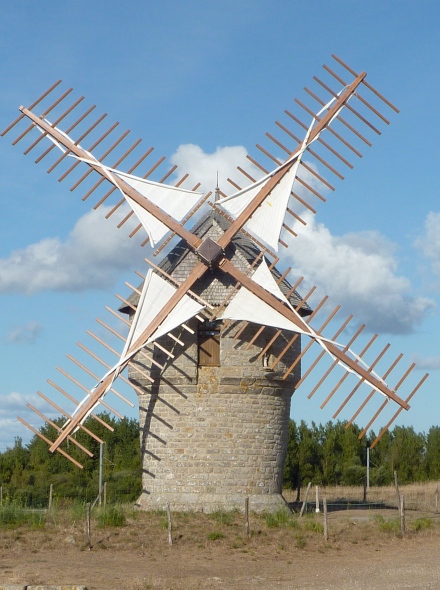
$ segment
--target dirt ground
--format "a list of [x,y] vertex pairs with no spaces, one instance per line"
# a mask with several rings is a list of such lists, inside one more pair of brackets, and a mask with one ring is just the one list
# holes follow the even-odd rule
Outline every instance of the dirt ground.
[[252,515],[250,538],[244,534],[243,515],[173,515],[173,545],[169,547],[165,514],[132,516],[124,527],[98,528],[92,520],[92,548],[88,549],[83,522],[67,523],[61,518],[35,530],[24,527],[0,530],[0,584],[84,584],[90,590],[183,590],[210,589],[214,590],[329,589],[432,589],[440,587],[440,529],[435,515],[411,514],[407,519],[407,532],[401,536],[399,519],[394,511],[345,511],[329,514],[329,539],[325,542],[322,527],[322,515],[312,515],[282,523]]

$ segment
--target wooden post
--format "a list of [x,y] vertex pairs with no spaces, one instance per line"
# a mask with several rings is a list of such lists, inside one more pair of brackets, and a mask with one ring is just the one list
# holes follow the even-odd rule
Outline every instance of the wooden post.
[[366,481],[366,485],[367,491],[369,490],[370,486],[370,449],[371,448],[367,447],[367,462]]
[[49,494],[49,498],[48,511],[50,512],[52,508],[53,494],[53,484],[50,484]]
[[405,532],[405,516],[404,499],[404,495],[400,495],[400,500],[399,504],[400,508],[400,517],[401,533],[404,534]]
[[245,529],[246,537],[249,537],[250,532],[249,523],[249,497],[246,497],[245,500]]
[[99,506],[101,506],[102,502],[102,487],[103,467],[103,443],[100,443],[100,450],[99,471],[99,487],[98,494],[99,502]]
[[435,511],[436,515],[438,513],[439,503],[439,485],[438,480],[436,484],[435,497]]
[[399,511],[399,515],[400,513],[400,494],[398,484],[397,471],[394,471],[394,479],[396,492],[397,500],[397,507]]
[[319,503],[319,487],[315,485],[316,499],[315,513],[319,513],[320,512]]
[[327,541],[328,541],[328,527],[327,508],[327,501],[325,496],[323,499],[323,503],[324,523],[324,540]]
[[172,525],[171,516],[170,505],[167,501],[166,507],[167,507],[168,528],[168,541],[169,545],[172,545],[173,544],[172,535]]
[[91,513],[91,505],[89,501],[86,505],[86,525],[87,545],[89,550],[91,550],[91,540],[90,523],[91,517],[90,519]]
[[301,473],[299,468],[298,467],[297,482],[297,489],[296,502],[300,502],[301,488]]
[[303,503],[301,509],[300,513],[300,517],[302,517],[305,509],[311,485],[311,482],[309,482],[307,486],[305,494]]
[[104,482],[103,487],[103,502],[104,508],[106,507],[107,489],[107,482]]

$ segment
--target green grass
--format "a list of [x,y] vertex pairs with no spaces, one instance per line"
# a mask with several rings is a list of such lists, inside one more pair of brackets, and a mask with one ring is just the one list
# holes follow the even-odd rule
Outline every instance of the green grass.
[[286,509],[281,509],[274,513],[265,513],[264,516],[265,521],[268,528],[276,528],[280,526],[284,526],[290,524],[293,520],[292,515],[290,511]]
[[306,538],[300,533],[296,535],[296,547],[299,549],[304,549],[307,544]]
[[384,519],[384,517],[380,515],[375,516],[375,521],[379,530],[382,532],[397,534],[400,534],[400,521],[398,518],[388,519]]
[[104,508],[100,508],[97,513],[96,516],[97,523],[99,527],[120,527],[125,526],[126,522],[126,516],[124,511],[120,505],[109,505]]
[[226,536],[221,532],[216,531],[209,533],[207,536],[208,540],[213,541],[215,541],[223,538]]
[[37,511],[25,509],[13,503],[0,506],[0,527],[5,528],[13,528],[25,525],[35,528],[42,528],[45,526],[46,514],[42,511]]
[[412,523],[412,528],[416,531],[421,531],[425,529],[431,528],[433,525],[432,520],[426,517],[416,518]]
[[315,520],[312,520],[308,519],[304,521],[303,528],[304,530],[312,532],[323,533],[324,529],[324,528],[322,523]]
[[227,511],[219,509],[219,510],[213,512],[208,515],[210,519],[215,521],[220,524],[224,524],[230,527],[234,523],[235,517],[237,513],[237,510]]

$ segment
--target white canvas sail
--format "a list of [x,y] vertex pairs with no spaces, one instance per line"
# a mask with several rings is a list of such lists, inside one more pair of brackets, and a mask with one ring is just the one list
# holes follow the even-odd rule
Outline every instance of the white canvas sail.
[[275,280],[267,264],[264,258],[260,264],[257,269],[252,276],[252,280],[274,295],[274,296],[285,303],[293,310],[293,308],[290,303],[282,292],[279,286]]
[[[278,251],[278,245],[286,211],[292,188],[297,172],[299,164],[299,157],[294,163],[290,170],[285,174],[277,185],[272,190],[244,227],[260,240],[268,244],[273,250]],[[235,198],[227,198],[222,200],[218,203],[236,219],[240,214],[270,179],[269,177],[263,184],[252,185]]]
[[302,329],[296,324],[285,317],[246,288],[242,286],[226,308],[219,316],[223,319],[230,319],[236,321],[246,321],[258,324],[310,335],[310,332]]
[[[155,182],[106,166],[98,160],[88,151],[78,145],[87,156],[82,158],[70,152],[68,156],[86,163],[101,168],[108,180],[118,188],[136,215],[149,236],[151,244],[153,247],[171,230],[153,215],[149,213],[139,204],[128,196],[114,178],[113,174],[123,180],[138,192],[143,197],[153,203],[179,223],[185,216],[197,203],[204,193]],[[64,154],[67,149],[58,142],[55,138],[48,134],[47,136]],[[73,143],[72,139],[59,128],[53,127],[56,131]],[[45,133],[43,129],[39,128],[40,132]],[[51,124],[46,118],[46,123]]]
[[[149,270],[145,279],[138,304],[127,339],[119,360],[100,380],[78,405],[72,416],[76,414],[96,389],[108,376],[112,376],[111,380],[101,397],[109,391],[120,372],[120,368],[124,363],[132,358],[147,344],[151,343],[184,323],[199,313],[205,307],[187,295],[184,295],[146,342],[133,349],[131,347],[151,323],[178,289],[156,274]],[[83,423],[100,402],[99,399],[89,410],[81,421]],[[68,418],[63,428],[70,422]]]
[[[243,227],[268,245],[277,252],[279,241],[290,196],[297,174],[301,159],[308,146],[319,138],[319,132],[311,140],[310,136],[317,119],[325,110],[329,109],[331,105],[338,97],[334,97],[326,104],[312,120],[299,150],[292,156],[274,170],[248,187],[220,200],[218,204],[231,214],[234,218],[238,217],[275,174],[284,168],[291,166],[278,183],[270,192]],[[333,116],[330,122],[339,114],[340,108]]]
[[[127,174],[117,170],[110,170],[126,182],[140,194],[176,220],[180,222],[185,216],[197,203],[200,199],[203,193],[179,188],[146,180],[142,178]],[[168,232],[169,228],[160,221],[122,191],[125,198],[139,219],[149,236],[152,246],[155,246]]]

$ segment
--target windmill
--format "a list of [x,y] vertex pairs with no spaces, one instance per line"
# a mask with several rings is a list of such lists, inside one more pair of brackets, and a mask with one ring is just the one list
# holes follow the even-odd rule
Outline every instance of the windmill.
[[[85,169],[70,188],[88,185],[82,199],[95,198],[94,210],[105,205],[106,218],[117,219],[117,227],[129,227],[129,237],[146,231],[142,246],[149,244],[156,256],[168,246],[168,253],[158,265],[147,258],[148,272],[137,272],[141,287],[129,285],[132,295],[119,298],[119,310],[109,310],[129,331],[125,337],[100,320],[100,325],[124,342],[120,353],[91,332],[91,336],[118,358],[109,364],[81,343],[81,349],[108,369],[101,377],[73,357],[67,357],[95,382],[86,386],[60,368],[59,372],[87,394],[81,401],[49,379],[48,383],[77,407],[70,413],[39,392],[44,400],[67,418],[63,426],[58,426],[36,408],[28,406],[59,431],[56,440],[50,440],[20,417],[20,421],[79,467],[82,466],[65,445],[70,441],[86,454],[91,453],[74,438],[78,428],[100,440],[83,422],[89,417],[102,421],[94,412],[99,405],[121,415],[106,402],[111,393],[131,403],[114,388],[116,379],[127,381],[125,369],[140,401],[144,480],[140,506],[157,507],[171,500],[174,507],[214,509],[222,505],[240,505],[245,493],[256,510],[280,506],[281,481],[291,394],[313,373],[320,377],[307,396],[311,398],[335,370],[342,375],[329,389],[320,407],[335,403],[334,418],[361,402],[347,422],[347,427],[375,402],[360,437],[364,435],[389,403],[397,409],[374,441],[373,447],[402,410],[409,410],[409,402],[428,376],[411,385],[404,399],[398,394],[413,376],[414,363],[402,371],[400,355],[385,364],[389,344],[373,355],[374,334],[358,354],[352,347],[366,326],[353,328],[348,341],[341,341],[353,317],[346,318],[334,328],[339,305],[328,312],[328,297],[310,307],[314,287],[302,298],[298,292],[302,279],[289,279],[290,269],[278,271],[290,243],[315,211],[316,204],[326,200],[321,191],[335,190],[320,170],[343,180],[339,167],[354,168],[346,153],[361,157],[358,142],[371,147],[370,134],[380,135],[379,125],[389,123],[380,108],[398,110],[368,83],[364,72],[358,74],[334,55],[335,65],[323,67],[328,80],[313,77],[318,90],[305,89],[312,107],[297,99],[294,103],[305,112],[306,120],[287,109],[276,125],[284,140],[266,133],[276,154],[257,144],[267,163],[249,157],[253,170],[237,166],[238,179],[228,179],[232,192],[203,193],[185,174],[172,184],[165,182],[176,173],[176,166],[152,181],[165,159],[160,158],[143,173],[135,172],[151,156],[152,148],[137,156],[140,139],[125,148],[127,130],[107,145],[119,123],[100,131],[106,114],[87,124],[94,105],[79,114],[84,96],[64,107],[72,89],[59,94],[59,80],[17,118],[1,135],[24,123],[24,129],[12,144],[31,138],[25,154],[44,145],[35,162],[52,159],[48,172],[63,168],[60,181]],[[318,351],[302,377],[299,369],[306,355]],[[194,217],[209,207],[211,211],[194,224]],[[324,373],[314,369],[327,361]],[[93,153],[103,145],[105,149],[98,157]]]

